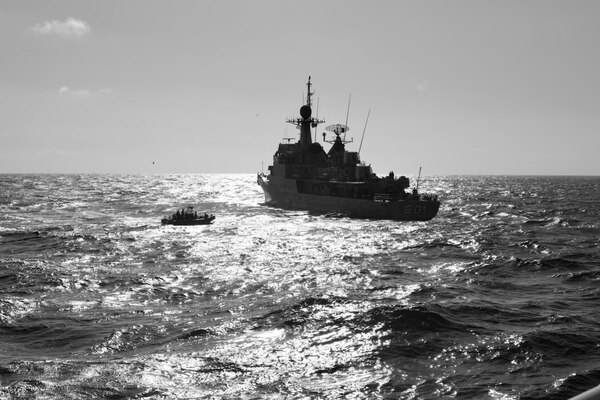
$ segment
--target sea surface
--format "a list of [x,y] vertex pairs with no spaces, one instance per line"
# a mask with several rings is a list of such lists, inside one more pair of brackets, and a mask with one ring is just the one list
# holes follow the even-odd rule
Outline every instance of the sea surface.
[[[401,222],[342,218],[268,208],[254,175],[0,175],[0,399],[567,399],[600,383],[600,177],[528,177],[472,176],[428,177],[421,185],[423,191],[437,193],[442,203],[438,216],[430,222]],[[189,205],[217,216],[213,225],[184,227],[162,226],[159,219]]]

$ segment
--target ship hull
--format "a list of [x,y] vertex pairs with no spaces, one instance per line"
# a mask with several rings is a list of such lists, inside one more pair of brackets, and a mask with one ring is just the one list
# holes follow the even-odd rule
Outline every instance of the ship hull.
[[199,218],[188,220],[177,220],[169,218],[163,218],[161,221],[163,225],[187,226],[200,225],[207,225],[212,223],[215,218],[213,215],[213,217],[203,218]]
[[404,221],[426,221],[434,218],[439,209],[439,202],[435,200],[408,200],[382,201],[305,193],[299,193],[297,189],[297,183],[296,179],[272,178],[268,180],[259,175],[258,182],[265,194],[265,205],[292,210],[305,210],[317,213],[333,213],[354,218],[403,220]]

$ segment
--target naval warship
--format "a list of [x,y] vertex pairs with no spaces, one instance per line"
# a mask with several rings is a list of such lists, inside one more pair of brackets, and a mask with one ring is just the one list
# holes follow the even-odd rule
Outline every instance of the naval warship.
[[340,215],[353,218],[386,219],[408,221],[424,221],[432,219],[437,213],[440,205],[436,195],[420,194],[417,187],[407,192],[410,185],[409,179],[404,176],[396,177],[392,171],[386,176],[380,177],[373,173],[371,166],[361,162],[358,152],[346,151],[346,133],[349,129],[346,125],[338,124],[328,126],[324,128],[335,135],[334,140],[326,140],[326,133],[322,132],[324,141],[331,143],[331,147],[327,153],[319,142],[312,140],[312,129],[325,122],[312,116],[312,100],[310,76],[307,83],[306,103],[300,107],[300,117],[286,120],[300,130],[299,142],[294,143],[280,143],[273,157],[273,165],[268,167],[269,174],[257,173],[257,181],[265,194],[265,205],[292,210],[307,210],[314,213]]

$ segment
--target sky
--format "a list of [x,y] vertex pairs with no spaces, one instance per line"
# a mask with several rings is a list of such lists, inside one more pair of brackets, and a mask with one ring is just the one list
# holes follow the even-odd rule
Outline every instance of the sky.
[[425,175],[600,175],[600,2],[593,0],[469,0],[300,0],[125,0],[0,0],[0,173],[254,173],[266,169],[281,139],[298,137],[298,131],[284,120],[298,116],[308,77],[312,76],[314,112],[327,123],[318,127],[318,139],[328,124],[347,123],[349,127],[347,150],[357,151],[364,131],[360,157],[378,174],[416,174],[421,166]]

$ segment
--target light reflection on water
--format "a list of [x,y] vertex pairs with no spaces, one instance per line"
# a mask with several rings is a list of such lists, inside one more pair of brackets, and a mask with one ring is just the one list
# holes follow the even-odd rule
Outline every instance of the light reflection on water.
[[[164,231],[171,239],[159,245],[168,254],[163,261],[155,261],[157,275],[164,269],[161,263],[173,263],[179,278],[167,285],[174,277],[162,275],[159,282],[146,282],[144,286],[160,285],[161,290],[195,293],[196,299],[209,304],[206,314],[198,314],[193,327],[205,326],[211,330],[186,342],[176,342],[175,356],[168,352],[160,366],[155,353],[152,357],[156,370],[152,376],[169,371],[168,380],[183,375],[184,379],[170,387],[175,395],[189,395],[190,386],[199,385],[214,395],[224,395],[250,391],[262,385],[291,393],[302,393],[310,386],[319,393],[341,394],[368,386],[380,387],[388,382],[391,371],[372,354],[385,345],[381,323],[358,331],[347,324],[374,305],[369,302],[346,301],[355,297],[379,298],[383,301],[406,299],[420,285],[413,283],[393,288],[378,288],[371,264],[361,265],[363,259],[393,250],[401,251],[416,241],[409,236],[421,226],[411,223],[390,228],[389,223],[328,218],[304,213],[261,208],[254,216],[243,207],[256,208],[262,194],[256,190],[240,193],[239,180],[219,180],[220,190],[211,190],[210,200],[224,211],[210,227],[166,227],[129,233],[135,238],[134,245],[142,251],[152,250]],[[298,302],[307,299],[333,298],[332,302],[303,304]],[[241,203],[236,199],[250,197],[253,201]],[[172,315],[175,324],[178,319],[182,316]],[[182,195],[180,189],[172,195]]]

